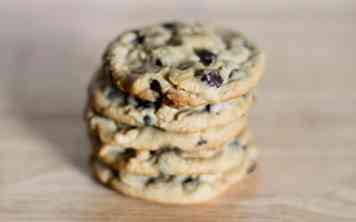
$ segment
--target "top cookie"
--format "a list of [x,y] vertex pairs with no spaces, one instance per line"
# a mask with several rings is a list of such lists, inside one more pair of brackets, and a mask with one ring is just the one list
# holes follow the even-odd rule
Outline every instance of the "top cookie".
[[223,29],[199,24],[167,23],[145,27],[139,30],[129,31],[121,34],[110,44],[104,56],[104,65],[112,77],[113,82],[122,90],[132,95],[148,101],[164,103],[176,107],[196,106],[205,104],[222,102],[242,95],[255,87],[263,72],[264,60],[263,53],[241,33]]

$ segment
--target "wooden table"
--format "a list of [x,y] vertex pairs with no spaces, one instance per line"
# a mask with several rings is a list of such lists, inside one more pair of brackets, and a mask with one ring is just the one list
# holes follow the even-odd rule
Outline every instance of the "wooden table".
[[[292,3],[273,0],[268,2],[238,4],[231,1],[185,1],[174,2],[164,1],[110,1],[104,4],[97,1],[16,1],[4,0],[0,5],[0,70],[0,221],[236,221],[314,221],[356,221],[356,12],[355,1],[312,1],[309,6],[306,0]],[[81,117],[85,96],[85,88],[92,73],[99,62],[100,55],[106,43],[125,28],[173,17],[189,21],[199,20],[221,24],[245,31],[266,50],[268,57],[267,73],[260,86],[258,101],[250,116],[251,127],[255,134],[261,152],[259,168],[255,174],[214,201],[202,205],[182,207],[157,205],[124,197],[100,186],[92,179],[87,163],[89,147]]]

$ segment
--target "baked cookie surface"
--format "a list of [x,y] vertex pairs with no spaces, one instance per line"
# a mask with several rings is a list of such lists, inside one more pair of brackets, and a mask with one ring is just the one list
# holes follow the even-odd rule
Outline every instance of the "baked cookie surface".
[[107,81],[98,84],[93,90],[91,102],[94,109],[105,116],[114,120],[117,122],[139,127],[150,126],[154,126],[168,131],[185,132],[194,132],[203,130],[208,128],[225,125],[231,121],[246,114],[249,109],[255,101],[254,93],[252,92],[231,100],[216,104],[211,104],[188,108],[178,108],[152,102],[142,100],[129,95],[121,91]]
[[154,127],[134,127],[124,124],[120,124],[116,123],[112,120],[94,112],[89,111],[87,115],[88,127],[91,132],[91,134],[97,136],[103,144],[115,145],[117,149],[131,147],[137,150],[158,150],[167,147],[177,147],[182,150],[188,151],[191,150],[218,149],[222,149],[224,143],[229,142],[241,133],[246,128],[247,122],[247,117],[243,116],[230,122],[230,123],[224,126],[215,127],[192,133],[182,133],[167,131]]
[[109,46],[103,58],[106,69],[115,84],[122,90],[143,100],[155,102],[159,101],[174,107],[190,107],[213,103],[219,103],[245,94],[250,90],[255,87],[262,75],[264,64],[264,55],[256,46],[241,33],[225,29],[198,24],[170,23],[144,27],[138,30],[128,31],[118,36]]
[[130,174],[148,176],[158,176],[162,173],[168,175],[186,175],[209,174],[215,174],[219,172],[226,171],[232,168],[242,161],[245,153],[253,144],[250,133],[247,130],[230,142],[225,144],[222,150],[203,150],[185,152],[175,147],[166,147],[160,150],[148,151],[138,151],[131,148],[122,149],[118,149],[114,146],[106,145],[100,148],[96,156],[103,162],[107,164],[112,168]]
[[127,195],[141,199],[162,203],[173,204],[190,204],[204,202],[212,199],[222,193],[231,185],[239,181],[254,170],[256,166],[256,150],[251,147],[241,161],[233,168],[218,174],[207,174],[186,176],[182,176],[159,174],[161,175],[155,177],[141,176],[125,173],[111,168],[101,162],[97,159],[93,159],[92,166],[97,179],[102,183],[115,190]]

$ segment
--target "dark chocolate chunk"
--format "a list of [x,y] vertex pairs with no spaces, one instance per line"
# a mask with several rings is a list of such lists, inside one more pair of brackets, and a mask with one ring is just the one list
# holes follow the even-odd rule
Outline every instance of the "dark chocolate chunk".
[[160,94],[160,96],[162,92],[161,87],[161,86],[158,80],[152,80],[150,84],[150,89]]
[[152,119],[147,115],[146,114],[143,118],[143,120],[146,126],[147,125],[151,125],[152,123]]
[[149,186],[159,181],[167,183],[173,181],[175,177],[175,175],[166,175],[162,173],[160,173],[158,177],[152,177],[148,179],[145,183],[146,186]]
[[199,57],[201,62],[205,65],[207,66],[211,64],[212,62],[216,60],[217,56],[216,54],[208,50],[204,49],[196,49],[195,52],[195,54]]
[[210,112],[211,110],[211,105],[209,104],[208,103],[205,107],[204,111],[206,112]]
[[157,178],[152,177],[148,179],[145,183],[146,186],[149,186],[153,184],[157,181]]
[[117,179],[120,177],[120,171],[118,170],[111,170],[111,172],[114,178]]
[[151,150],[149,151],[149,155],[150,155],[148,160],[156,164],[158,163],[157,152],[157,150]]
[[204,139],[200,139],[197,144],[199,146],[203,145],[208,143],[208,141]]
[[162,26],[168,30],[173,31],[177,29],[178,25],[178,23],[176,22],[166,22],[168,23],[163,23]]
[[184,190],[189,191],[187,192],[191,192],[195,190],[199,184],[200,180],[199,182],[199,176],[194,178],[193,177],[189,177],[185,179],[182,183]]
[[219,73],[218,70],[205,70],[201,76],[200,79],[202,82],[206,82],[209,86],[218,88],[222,85],[223,81],[223,79]]
[[188,188],[189,186],[189,190],[190,189],[198,185],[199,183],[199,176],[196,177],[190,176],[186,178],[182,183],[185,188]]
[[243,145],[242,148],[242,149],[246,151],[248,148],[248,146],[247,145]]
[[190,183],[195,181],[193,180],[197,180],[190,176],[186,178],[183,182],[183,184],[185,184]]
[[163,63],[162,62],[158,57],[155,61],[155,65],[161,67],[163,66]]
[[195,71],[194,76],[197,77],[201,77],[203,74],[204,76],[205,70],[203,69],[199,69]]
[[135,149],[129,148],[128,148],[122,153],[121,154],[121,159],[125,161],[125,162],[132,158],[136,157],[137,153]]
[[152,103],[148,101],[146,101],[136,98],[136,102],[137,102],[136,108],[140,108],[144,109],[146,108],[150,108],[152,107]]
[[141,34],[141,32],[137,30],[134,30],[136,31],[132,31],[136,34],[136,37],[134,41],[134,44],[143,44],[145,40],[145,36]]
[[254,163],[247,169],[247,173],[250,174],[255,171],[255,170],[257,166],[257,165],[258,164]]
[[157,99],[154,103],[155,110],[157,110],[162,106],[163,98],[164,97],[161,97],[157,98]]
[[157,164],[159,160],[159,159],[162,155],[166,153],[173,152],[177,155],[181,155],[182,151],[182,150],[177,147],[164,147],[158,150],[151,150],[150,153],[150,160],[154,162],[153,163]]

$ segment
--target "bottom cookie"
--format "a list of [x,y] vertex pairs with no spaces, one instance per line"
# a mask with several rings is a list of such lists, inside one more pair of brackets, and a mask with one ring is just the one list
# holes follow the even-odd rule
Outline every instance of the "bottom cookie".
[[243,161],[235,167],[219,174],[211,174],[184,176],[166,175],[162,174],[157,177],[139,176],[125,173],[114,170],[96,159],[93,160],[93,168],[96,176],[99,181],[115,190],[125,194],[129,196],[155,202],[171,204],[191,204],[204,202],[214,198],[225,191],[228,187],[244,178],[249,173],[254,170],[256,163],[256,159],[257,153],[255,149],[249,149],[245,156]]

